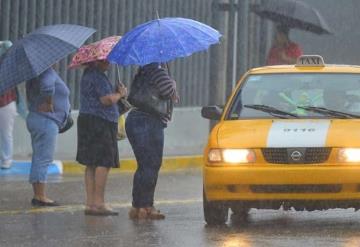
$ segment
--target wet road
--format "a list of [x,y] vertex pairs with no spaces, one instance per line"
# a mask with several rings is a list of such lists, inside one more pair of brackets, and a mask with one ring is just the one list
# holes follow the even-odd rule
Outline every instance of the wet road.
[[84,216],[82,202],[84,198],[83,193],[82,176],[67,176],[63,178],[54,178],[49,185],[49,193],[54,199],[58,199],[64,206],[56,208],[35,210],[30,207],[31,192],[30,187],[22,177],[14,181],[0,179],[0,246],[155,246],[217,246],[221,247],[276,246],[334,246],[355,247],[360,246],[360,212],[355,212],[351,209],[345,210],[340,209],[324,211],[302,212],[275,210],[251,210],[248,224],[239,224],[234,220],[230,220],[225,226],[217,227],[208,227],[204,222],[202,213],[201,184],[201,173],[197,170],[188,171],[168,173],[162,173],[160,177],[156,196],[158,208],[166,214],[167,218],[162,221],[139,221],[135,222],[128,219],[127,214],[130,206],[132,174],[128,173],[112,175],[109,181],[107,193],[107,199],[113,207],[119,211],[120,216],[108,217]]

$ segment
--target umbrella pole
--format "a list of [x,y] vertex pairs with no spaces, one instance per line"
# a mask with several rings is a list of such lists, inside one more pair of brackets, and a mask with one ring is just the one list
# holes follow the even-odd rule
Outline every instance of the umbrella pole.
[[169,67],[168,62],[166,62],[166,66],[168,73],[168,74],[171,78],[171,73]]
[[[169,102],[168,100],[168,105],[171,110],[170,113],[170,120],[172,117],[174,105],[174,101],[172,100],[171,100]],[[169,77],[171,77],[171,75],[168,62],[166,62],[166,66]],[[177,95],[177,92],[176,93]]]
[[156,11],[156,15],[157,19],[160,19],[159,14],[157,9]]
[[119,87],[120,77],[120,71],[118,63],[116,66],[117,74],[116,86],[117,84]]
[[[127,96],[124,96],[126,97],[120,99],[120,101],[128,111],[130,108],[131,110],[132,106],[127,100]],[[118,63],[116,66],[117,73],[117,77],[116,84],[118,86],[120,86],[120,71]]]

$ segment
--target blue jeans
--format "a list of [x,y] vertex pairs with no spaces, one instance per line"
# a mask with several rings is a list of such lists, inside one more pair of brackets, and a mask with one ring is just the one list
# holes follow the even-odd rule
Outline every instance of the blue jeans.
[[30,172],[29,183],[45,183],[47,179],[47,170],[49,165],[53,162],[53,158],[55,150],[56,142],[59,129],[58,125],[52,120],[40,114],[34,112],[30,112],[27,117],[27,128],[30,133],[33,153],[32,154],[32,163]]
[[13,155],[13,135],[14,123],[16,115],[16,105],[15,100],[7,105],[2,107],[0,107],[0,148],[0,165],[9,165],[12,163]]
[[133,200],[132,205],[137,208],[153,206],[154,198],[154,193],[158,177],[158,173],[160,169],[162,162],[164,142],[164,131],[165,125],[159,119],[148,114],[139,111],[133,110],[129,114],[126,120],[126,132],[137,161],[137,169],[134,175],[133,182],[133,188],[132,192]]

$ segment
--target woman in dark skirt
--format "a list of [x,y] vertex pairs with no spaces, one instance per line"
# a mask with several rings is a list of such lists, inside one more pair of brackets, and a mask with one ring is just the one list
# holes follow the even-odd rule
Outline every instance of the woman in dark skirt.
[[101,60],[90,63],[85,70],[81,81],[80,90],[80,107],[78,121],[78,147],[76,160],[81,164],[86,166],[85,173],[86,201],[85,215],[117,215],[119,214],[105,205],[105,189],[108,173],[111,168],[119,167],[119,159],[117,141],[117,122],[119,117],[119,113],[117,103],[121,97],[125,97],[128,91],[124,86],[114,89],[104,72],[109,68],[109,63],[105,60]]

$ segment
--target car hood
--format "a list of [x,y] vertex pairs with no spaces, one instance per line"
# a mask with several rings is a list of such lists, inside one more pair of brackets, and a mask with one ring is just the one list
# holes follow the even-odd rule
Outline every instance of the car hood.
[[360,147],[360,120],[347,119],[323,120],[308,120],[281,119],[277,120],[239,120],[223,121],[219,126],[217,134],[217,139],[219,147],[234,148],[278,147]]

